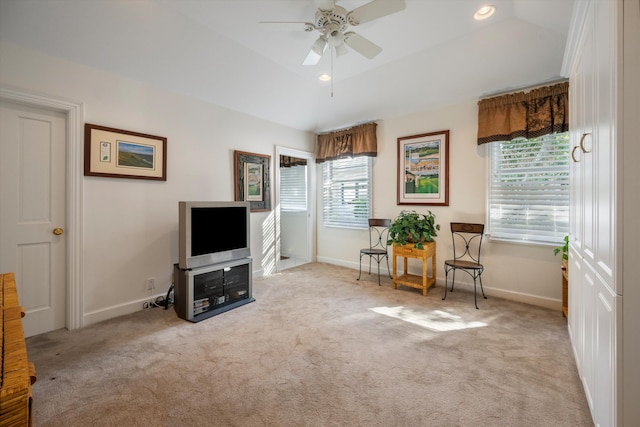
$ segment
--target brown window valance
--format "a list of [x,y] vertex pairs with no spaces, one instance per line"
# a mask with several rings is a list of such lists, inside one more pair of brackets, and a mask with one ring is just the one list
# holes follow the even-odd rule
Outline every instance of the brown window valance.
[[347,157],[364,156],[369,156],[373,157],[377,156],[377,142],[376,131],[377,123],[368,123],[341,130],[317,135],[317,144],[316,163]]
[[538,88],[526,93],[520,92],[481,100],[477,103],[479,108],[478,125],[478,145],[495,141],[508,141],[518,137],[533,138],[552,133],[569,131],[568,98],[568,81],[550,86]]
[[302,166],[307,165],[307,160],[305,159],[289,156],[280,155],[280,168],[287,167]]

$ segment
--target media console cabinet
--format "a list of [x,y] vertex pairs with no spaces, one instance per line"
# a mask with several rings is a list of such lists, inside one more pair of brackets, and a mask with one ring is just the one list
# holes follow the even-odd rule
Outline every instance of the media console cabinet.
[[193,322],[197,322],[246,304],[255,301],[252,295],[252,259],[248,257],[186,270],[179,268],[178,264],[174,264],[174,306],[178,317]]

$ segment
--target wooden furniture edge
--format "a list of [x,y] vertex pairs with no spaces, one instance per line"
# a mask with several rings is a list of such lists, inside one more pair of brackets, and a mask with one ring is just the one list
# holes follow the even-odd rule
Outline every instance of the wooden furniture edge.
[[0,277],[0,325],[2,329],[2,335],[0,339],[0,426],[32,426],[32,406],[33,402],[31,385],[36,381],[35,365],[28,361],[22,321],[24,310],[19,304],[17,290],[14,273],[2,273]]

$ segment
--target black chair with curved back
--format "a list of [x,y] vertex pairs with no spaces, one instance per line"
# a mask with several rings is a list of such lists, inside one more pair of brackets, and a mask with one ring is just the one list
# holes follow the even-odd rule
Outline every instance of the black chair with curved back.
[[372,218],[368,220],[369,228],[369,247],[360,250],[360,270],[357,280],[360,280],[362,268],[362,260],[363,256],[369,256],[369,274],[371,274],[371,264],[373,259],[378,263],[378,282],[380,286],[380,262],[386,258],[387,268],[391,279],[389,264],[389,256],[387,246],[389,228],[391,224],[391,219],[384,219]]
[[464,271],[472,277],[474,282],[474,302],[477,310],[476,283],[479,280],[483,298],[487,299],[483,290],[481,277],[483,272],[483,266],[480,262],[481,248],[484,228],[484,224],[451,222],[451,228],[453,243],[453,259],[446,260],[444,264],[445,272],[445,286],[443,299],[444,301],[447,295],[448,275],[451,270],[453,272],[452,283],[450,292],[453,292],[455,280],[455,273],[458,269]]

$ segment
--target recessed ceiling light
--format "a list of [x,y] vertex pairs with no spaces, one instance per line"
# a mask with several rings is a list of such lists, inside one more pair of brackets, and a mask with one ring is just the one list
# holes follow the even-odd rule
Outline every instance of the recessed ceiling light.
[[318,77],[320,81],[326,82],[327,81],[331,80],[331,76],[327,74],[323,74]]
[[474,19],[479,20],[483,20],[488,18],[494,14],[495,10],[495,6],[489,5],[482,7],[476,11],[474,15]]

